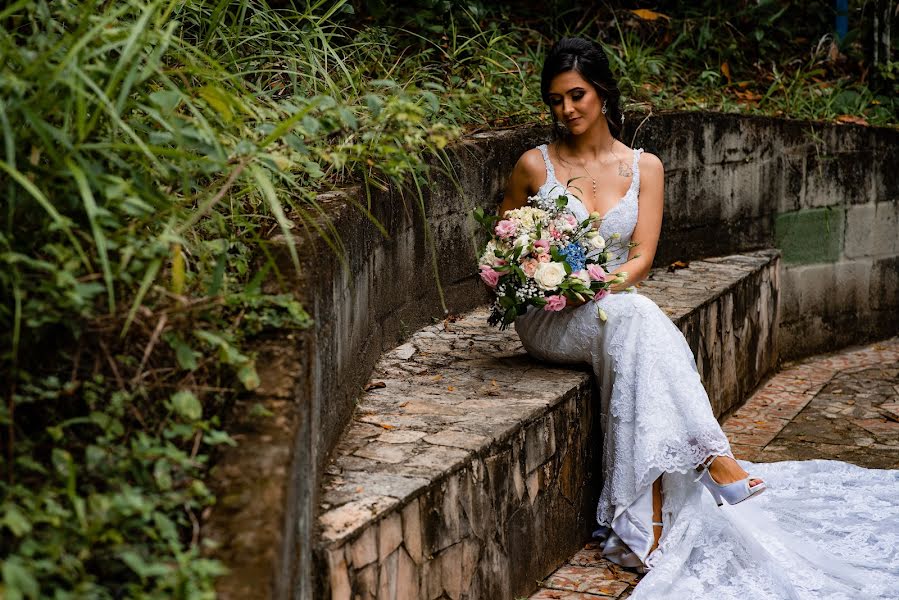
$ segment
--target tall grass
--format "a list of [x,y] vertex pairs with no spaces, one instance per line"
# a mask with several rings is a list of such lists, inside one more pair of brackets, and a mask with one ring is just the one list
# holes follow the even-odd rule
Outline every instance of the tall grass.
[[308,327],[308,317],[290,295],[263,293],[261,284],[278,267],[265,259],[271,234],[300,235],[305,229],[326,236],[339,254],[339,240],[329,233],[327,215],[315,201],[316,193],[363,172],[377,184],[428,177],[422,157],[443,147],[459,132],[450,119],[439,120],[439,78],[405,80],[409,66],[388,62],[390,39],[363,39],[334,21],[345,0],[276,11],[259,2],[193,2],[173,0],[21,0],[0,10],[0,123],[2,127],[0,239],[0,349],[4,399],[0,413],[3,473],[0,485],[0,548],[3,597],[209,597],[220,566],[202,556],[202,514],[213,499],[202,482],[211,448],[231,441],[219,420],[233,394],[259,385],[253,356],[243,349],[247,338],[267,328]]

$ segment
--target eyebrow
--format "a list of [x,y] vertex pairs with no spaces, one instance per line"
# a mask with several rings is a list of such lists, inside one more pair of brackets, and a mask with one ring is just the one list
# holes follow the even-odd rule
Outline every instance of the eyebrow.
[[[584,91],[584,88],[581,86],[577,86],[568,90],[564,93],[571,93],[577,91]],[[563,94],[556,92],[550,92],[549,91],[548,96],[559,96],[563,95]]]

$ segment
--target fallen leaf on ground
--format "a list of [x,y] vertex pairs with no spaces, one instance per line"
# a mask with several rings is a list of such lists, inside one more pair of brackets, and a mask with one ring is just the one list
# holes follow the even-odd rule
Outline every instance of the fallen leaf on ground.
[[395,426],[389,424],[383,423],[379,423],[378,425],[383,428],[388,430],[392,430],[396,428]]
[[382,381],[374,381],[366,384],[364,388],[366,392],[370,391],[374,389],[384,388],[386,387],[386,383]]
[[676,261],[668,265],[668,272],[672,272],[678,269],[682,269],[689,268],[689,261]]
[[853,115],[843,114],[845,115],[839,115],[835,120],[841,123],[847,123],[860,125],[867,126],[868,122],[864,118]]
[[638,17],[645,20],[656,20],[660,18],[668,19],[671,20],[669,16],[647,9],[636,9],[630,11]]

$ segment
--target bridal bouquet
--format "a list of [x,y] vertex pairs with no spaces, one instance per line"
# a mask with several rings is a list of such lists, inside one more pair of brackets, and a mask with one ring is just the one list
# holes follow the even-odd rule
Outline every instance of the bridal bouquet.
[[[585,302],[589,299],[599,300],[610,292],[610,286],[625,281],[627,273],[609,274],[604,267],[615,253],[630,246],[621,247],[616,233],[608,243],[597,231],[601,220],[597,212],[580,222],[567,206],[569,198],[563,194],[553,198],[534,196],[528,199],[529,205],[507,212],[500,217],[485,214],[481,208],[474,211],[474,218],[492,234],[479,260],[480,276],[496,295],[488,322],[504,329],[531,306],[548,311],[560,311],[571,301]],[[605,321],[605,313],[599,308],[598,316]]]

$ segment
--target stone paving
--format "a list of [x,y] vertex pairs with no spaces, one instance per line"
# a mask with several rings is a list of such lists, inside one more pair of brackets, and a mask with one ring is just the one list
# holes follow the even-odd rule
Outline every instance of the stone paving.
[[[817,356],[787,364],[755,392],[749,400],[724,423],[723,428],[728,435],[737,458],[758,462],[817,459],[842,460],[870,468],[899,469],[899,336],[888,340],[831,354]],[[587,600],[600,597],[628,598],[640,576],[602,559],[596,543],[589,543],[561,567],[541,582],[541,589],[531,596],[530,600]]]

